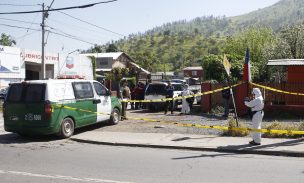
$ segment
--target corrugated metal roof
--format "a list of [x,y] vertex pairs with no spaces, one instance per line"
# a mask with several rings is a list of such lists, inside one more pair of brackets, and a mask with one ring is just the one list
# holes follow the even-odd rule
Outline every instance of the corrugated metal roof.
[[[91,56],[95,56],[97,58],[113,58],[113,60],[117,60],[122,54],[124,54],[124,52],[109,52],[107,53],[93,53],[83,54],[81,55]],[[126,53],[125,56],[129,58],[130,60],[130,64],[131,64],[136,67],[141,69],[141,71],[147,74],[150,74],[150,72],[144,69],[137,64],[133,62],[133,61]],[[103,71],[107,71],[109,70],[104,69],[100,69]],[[99,71],[97,68],[96,71]]]
[[144,72],[146,74],[150,74],[150,72],[144,69],[135,63],[133,62],[131,62],[129,63],[137,68],[141,69],[141,72]]
[[201,67],[187,67],[182,70],[203,70],[203,68]]
[[276,60],[269,60],[267,64],[267,65],[272,66],[282,66],[297,65],[304,65],[304,59],[278,59]]
[[95,56],[97,58],[110,58],[108,57],[115,59],[113,60],[117,60],[119,56],[120,56],[124,53],[122,52],[110,52],[106,53],[91,53],[83,54],[81,55],[91,56]]

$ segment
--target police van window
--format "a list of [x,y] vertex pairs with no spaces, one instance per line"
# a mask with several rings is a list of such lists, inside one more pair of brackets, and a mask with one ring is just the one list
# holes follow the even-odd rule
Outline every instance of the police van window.
[[43,84],[28,84],[27,86],[26,84],[25,96],[24,101],[28,103],[32,103],[44,101],[45,93],[45,85]]
[[23,88],[22,84],[14,84],[10,86],[7,98],[6,100],[10,102],[17,102],[21,101],[22,97],[22,94]]
[[45,93],[45,85],[43,84],[14,84],[10,86],[9,92],[7,97],[7,101],[12,102],[22,102],[32,103],[44,101]]
[[93,98],[94,94],[93,95],[93,90],[91,84],[88,82],[75,82],[74,84],[73,82],[73,87],[75,95],[76,100],[77,99],[92,98]]
[[107,89],[102,85],[100,83],[94,82],[93,84],[96,92],[99,96],[103,96],[107,94],[106,93]]

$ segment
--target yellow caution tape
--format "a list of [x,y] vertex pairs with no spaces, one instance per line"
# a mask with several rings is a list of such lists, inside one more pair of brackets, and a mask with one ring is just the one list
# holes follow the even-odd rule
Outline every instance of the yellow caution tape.
[[[304,135],[304,131],[281,130],[265,129],[242,128],[238,127],[234,127],[232,128],[224,126],[217,126],[209,125],[211,126],[206,125],[194,124],[182,123],[178,122],[162,121],[155,119],[146,118],[142,118],[128,117],[128,119],[138,120],[142,120],[148,122],[155,122],[165,124],[171,124],[183,127],[191,127],[207,129],[227,130],[236,131],[244,131],[259,132],[263,133],[280,134]],[[60,108],[64,108],[70,110],[76,110],[84,112],[97,114],[102,115],[112,115],[108,113],[96,112],[92,111],[83,109],[75,108],[63,105],[63,104],[54,104],[52,105]]]
[[75,108],[61,104],[53,104],[53,106],[60,108],[64,108],[70,110],[83,111],[81,112],[93,113],[99,115],[112,115],[108,113],[96,112],[92,111],[78,108]]
[[224,126],[217,126],[209,125],[211,126],[206,125],[194,124],[182,123],[178,122],[162,121],[154,119],[144,118],[138,118],[128,117],[128,119],[141,120],[149,122],[156,122],[164,124],[171,124],[183,127],[191,127],[207,129],[212,129],[223,130],[228,131],[226,130],[237,131],[242,131],[257,132],[275,134],[283,134],[300,135],[304,135],[304,131],[287,130],[283,130],[265,129],[258,129],[250,128],[232,127],[232,128]]
[[[288,130],[284,130],[264,129],[242,128],[238,127],[234,127],[232,128],[224,126],[212,126],[214,125],[207,126],[209,125],[191,124],[177,122],[163,121],[162,121],[155,119],[146,118],[142,118],[128,117],[128,119],[138,120],[142,120],[148,122],[155,122],[165,124],[172,124],[183,127],[192,127],[208,129],[226,130],[237,131],[242,131],[257,132],[275,134],[283,134],[300,135],[304,135],[304,131]],[[224,87],[222,88],[210,91],[199,93],[191,95],[178,97],[174,98],[167,98],[151,100],[128,100],[125,102],[161,102],[178,99],[189,98],[194,96],[198,96],[215,93],[230,88],[228,87]],[[53,106],[54,106],[71,110],[76,110],[84,112],[93,113],[99,115],[112,115],[108,113],[96,112],[88,110],[70,107],[62,104],[53,104]],[[254,83],[249,83],[252,85],[263,88],[273,91],[287,94],[298,95],[302,96],[304,94],[300,93],[289,92],[261,85]],[[235,87],[241,84],[236,84],[231,86],[231,87]]]
[[[136,102],[134,103],[139,102],[145,103],[156,102],[164,102],[174,100],[190,98],[200,96],[214,93],[219,92],[223,90],[228,89],[231,87],[228,86],[226,87],[225,87],[217,89],[210,91],[205,92],[201,92],[194,94],[186,96],[180,96],[172,98],[165,98],[149,100],[121,100],[121,102]],[[232,85],[231,88],[232,88],[237,86],[243,83],[237,83],[239,84]]]
[[304,93],[300,93],[285,91],[270,87],[254,83],[250,82],[251,85],[255,86],[269,90],[280,93],[288,94],[293,95],[304,96]]

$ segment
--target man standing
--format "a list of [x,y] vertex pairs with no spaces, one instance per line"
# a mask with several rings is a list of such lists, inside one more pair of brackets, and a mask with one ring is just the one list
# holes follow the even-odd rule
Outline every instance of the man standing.
[[[254,99],[250,101],[246,99],[245,100],[245,105],[251,108],[252,120],[252,125],[254,129],[261,129],[261,124],[264,114],[263,110],[264,106],[264,103],[263,98],[261,92],[259,88],[253,88],[252,93],[254,95]],[[252,132],[252,136],[253,140],[249,142],[249,144],[254,145],[260,145],[261,143],[261,133],[259,132]]]
[[[174,85],[173,87],[170,81],[169,81],[167,86],[166,87],[166,98],[173,98],[174,89]],[[173,114],[173,100],[168,100],[167,102],[166,100],[165,109],[165,114],[167,114],[168,108],[170,105],[171,114]]]
[[123,101],[130,100],[131,96],[131,94],[130,90],[128,86],[128,82],[126,80],[123,84],[122,96],[123,100],[122,105],[122,114],[121,119],[124,120],[122,119],[127,119],[126,114],[127,106],[128,102],[125,102]]

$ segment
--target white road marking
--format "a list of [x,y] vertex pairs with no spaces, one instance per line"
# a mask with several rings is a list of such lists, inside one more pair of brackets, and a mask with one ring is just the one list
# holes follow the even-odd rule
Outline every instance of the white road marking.
[[56,175],[49,175],[39,174],[24,172],[14,171],[10,171],[0,170],[0,174],[8,174],[17,175],[33,177],[48,178],[56,179],[69,180],[85,182],[103,183],[133,183],[131,182],[126,182],[111,180],[102,179],[88,178],[79,178],[70,176]]

